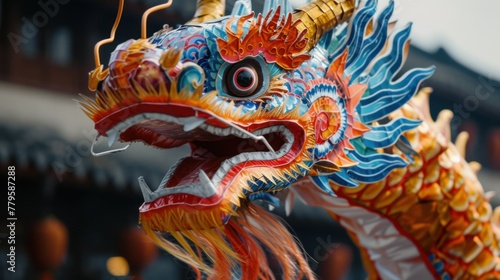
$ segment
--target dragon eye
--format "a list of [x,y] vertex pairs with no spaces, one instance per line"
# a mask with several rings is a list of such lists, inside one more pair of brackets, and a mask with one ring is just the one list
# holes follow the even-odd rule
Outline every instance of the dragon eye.
[[225,86],[225,90],[228,95],[238,98],[243,98],[252,96],[261,91],[263,83],[262,72],[260,64],[250,59],[247,59],[240,62],[236,63],[232,65],[227,68],[224,74]]
[[252,94],[255,89],[257,85],[257,75],[255,69],[252,67],[242,67],[237,69],[234,73],[231,73],[233,78],[232,83],[228,84],[229,89],[236,95],[240,96],[247,96]]

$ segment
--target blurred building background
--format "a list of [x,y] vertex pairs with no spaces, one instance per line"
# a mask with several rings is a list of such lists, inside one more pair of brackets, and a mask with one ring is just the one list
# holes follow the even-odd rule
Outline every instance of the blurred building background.
[[[57,279],[126,279],[126,273],[142,271],[143,279],[188,279],[192,277],[184,265],[152,247],[137,233],[138,208],[143,201],[136,183],[138,176],[146,176],[152,185],[158,184],[165,170],[186,150],[182,148],[171,151],[148,149],[140,144],[134,145],[125,153],[99,158],[91,157],[89,149],[95,135],[91,123],[71,99],[79,99],[78,93],[90,94],[87,88],[87,73],[94,68],[93,49],[96,42],[108,36],[115,17],[118,0],[70,0],[12,1],[0,0],[0,150],[0,177],[6,182],[7,166],[14,165],[16,170],[16,274],[6,272],[7,237],[5,219],[0,220],[0,279],[34,279],[40,272],[54,270]],[[453,56],[449,53],[458,53],[452,45],[443,43],[435,51],[423,50],[421,38],[418,48],[413,45],[405,69],[437,65],[437,72],[423,85],[435,88],[431,99],[431,110],[434,117],[444,107],[456,112],[451,124],[454,137],[458,131],[467,130],[471,136],[467,149],[467,159],[483,163],[480,178],[486,190],[499,190],[500,148],[500,61],[491,61],[486,72],[467,64],[467,55]],[[346,233],[321,210],[308,208],[299,203],[287,221],[299,237],[311,258],[311,265],[319,274],[321,262],[328,262],[333,253],[331,247],[338,242],[353,247]],[[140,36],[140,18],[144,10],[163,1],[155,0],[127,0],[124,13],[117,35],[116,43]],[[175,1],[170,9],[153,14],[147,29],[152,33],[166,23],[173,25],[187,21],[194,12],[195,0],[189,1]],[[352,253],[340,245],[346,256],[354,258],[348,279],[361,279],[364,275],[357,250]],[[101,47],[103,65],[116,44]],[[483,32],[488,36],[500,36],[494,33],[500,26],[489,26],[491,32]],[[253,7],[259,12],[262,2],[256,2]],[[500,205],[499,197],[492,200],[493,205]],[[277,213],[283,215],[282,209],[276,209]],[[412,1],[413,7],[421,1]],[[36,255],[47,250],[51,253]],[[448,15],[442,12],[443,21]],[[234,4],[229,0],[228,9]],[[455,11],[452,6],[447,13]],[[51,244],[48,249],[42,244]]]

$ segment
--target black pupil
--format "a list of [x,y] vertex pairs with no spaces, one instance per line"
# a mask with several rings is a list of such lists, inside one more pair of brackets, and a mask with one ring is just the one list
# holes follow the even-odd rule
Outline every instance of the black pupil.
[[251,59],[246,59],[229,66],[224,73],[224,77],[225,81],[222,85],[225,92],[230,95],[239,98],[244,98],[249,97],[260,91],[262,88],[262,73],[261,67],[258,62]]
[[253,77],[249,71],[247,70],[243,70],[238,73],[236,79],[238,85],[244,88],[245,88],[249,87],[252,83],[253,81]]

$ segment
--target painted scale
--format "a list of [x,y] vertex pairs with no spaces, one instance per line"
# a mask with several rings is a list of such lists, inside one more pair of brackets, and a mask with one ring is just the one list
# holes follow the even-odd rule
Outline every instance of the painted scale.
[[[430,116],[428,106],[429,89],[423,89],[414,97],[422,81],[432,75],[434,68],[413,69],[395,78],[405,59],[408,50],[411,25],[398,26],[390,21],[394,6],[393,2],[376,14],[377,1],[369,0],[357,5],[353,0],[318,0],[293,11],[287,0],[266,0],[262,13],[254,13],[248,0],[236,0],[232,14],[224,17],[224,1],[198,0],[195,18],[177,28],[165,27],[148,38],[145,27],[149,13],[169,6],[170,2],[148,10],[143,17],[142,38],[121,43],[111,55],[109,66],[105,70],[99,59],[99,46],[112,41],[120,19],[123,0],[110,38],[96,44],[96,69],[89,74],[89,88],[97,93],[79,104],[94,122],[98,135],[107,137],[110,146],[117,141],[128,143],[139,141],[157,148],[170,148],[188,144],[192,152],[169,169],[159,186],[153,191],[142,176],[138,180],[146,202],[140,207],[140,224],[155,243],[194,268],[199,279],[315,279],[301,251],[287,230],[275,216],[253,202],[260,200],[276,206],[282,200],[289,211],[298,196],[308,204],[325,208],[347,230],[360,249],[370,279],[500,279],[498,217],[492,222],[492,208],[475,175],[480,166],[476,163],[467,164],[463,158],[467,134],[460,134],[455,147],[450,141],[450,111],[444,111],[435,123]],[[268,259],[271,255],[278,269],[271,270]],[[94,154],[101,155],[123,150],[118,149]]]

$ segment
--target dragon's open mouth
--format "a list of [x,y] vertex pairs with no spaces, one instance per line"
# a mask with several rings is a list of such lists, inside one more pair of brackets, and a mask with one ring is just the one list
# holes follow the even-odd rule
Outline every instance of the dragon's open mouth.
[[[304,136],[303,130],[294,122],[280,121],[257,123],[244,127],[223,119],[213,114],[204,111],[191,109],[191,115],[185,115],[185,107],[177,109],[175,105],[169,104],[169,114],[161,113],[138,113],[114,124],[108,121],[108,128],[106,134],[112,143],[119,139],[126,142],[141,141],[149,145],[161,148],[170,148],[189,143],[192,151],[190,156],[181,159],[169,169],[157,189],[153,191],[149,188],[143,178],[138,178],[144,195],[145,203],[141,208],[142,212],[173,205],[208,206],[219,203],[237,175],[244,169],[279,166],[291,162],[300,151]],[[254,179],[260,179],[260,174],[254,174]],[[175,116],[175,112],[184,112],[181,114]],[[240,186],[242,191],[247,186]],[[146,108],[135,108],[141,111]]]

